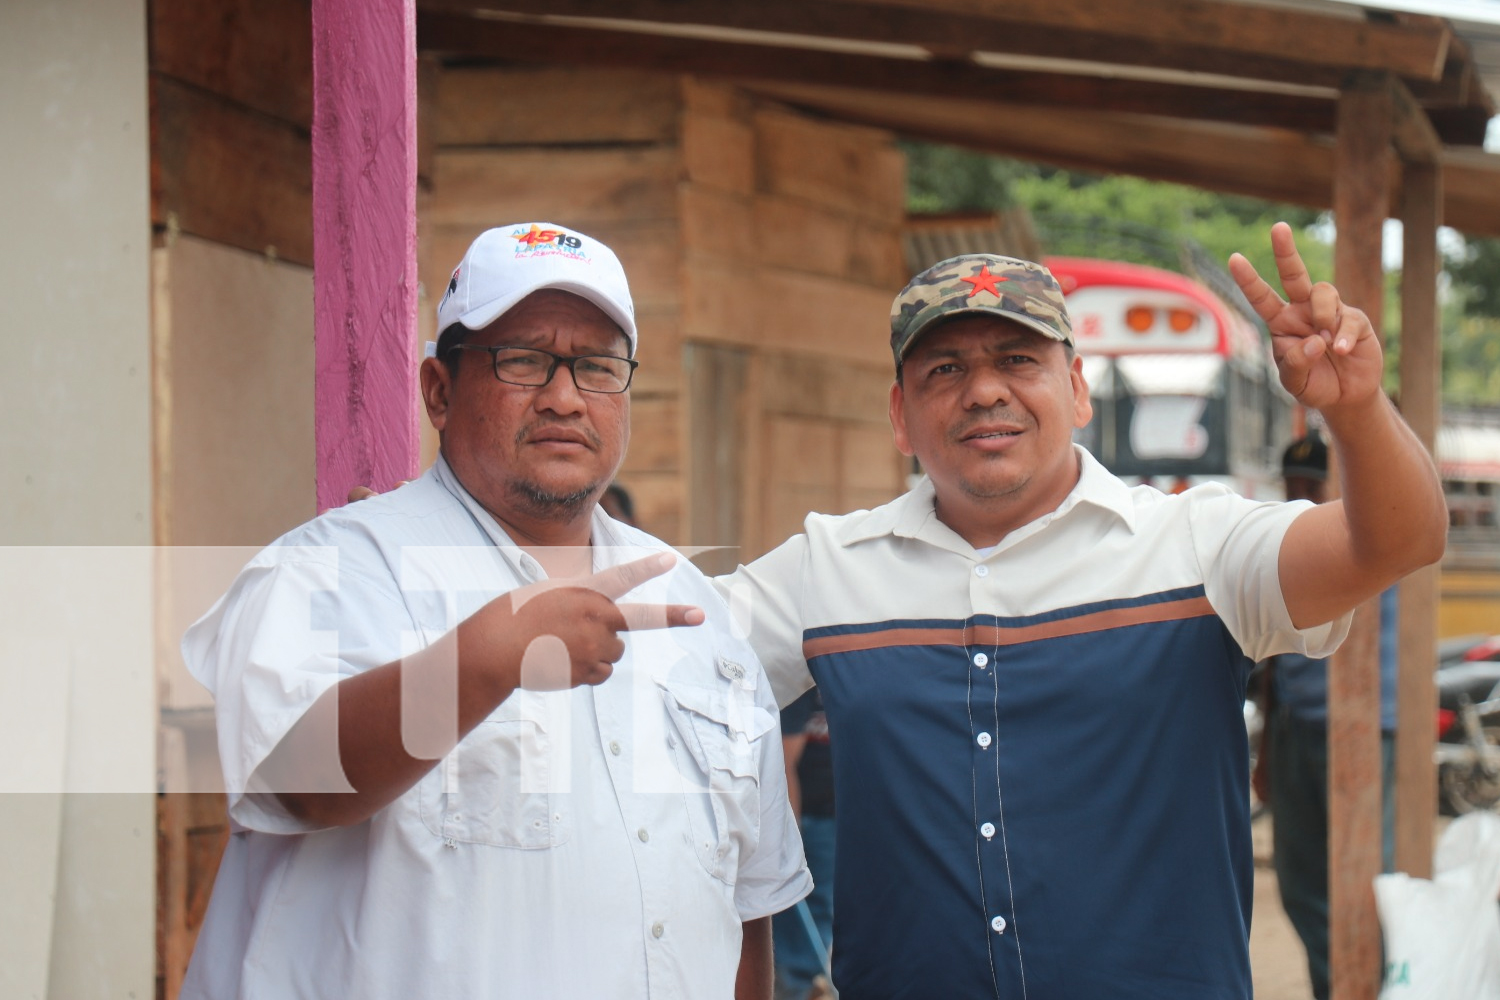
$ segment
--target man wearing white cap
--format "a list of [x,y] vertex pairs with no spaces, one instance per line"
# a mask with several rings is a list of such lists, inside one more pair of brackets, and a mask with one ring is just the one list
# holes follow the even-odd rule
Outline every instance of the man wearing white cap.
[[625,274],[607,246],[561,226],[539,223],[490,229],[472,244],[439,305],[440,342],[421,368],[422,397],[442,441],[440,458],[420,479],[389,495],[321,515],[261,552],[183,642],[189,668],[213,693],[233,831],[182,995],[189,998],[770,997],[769,915],[795,903],[811,888],[786,792],[773,696],[753,651],[730,631],[726,608],[698,572],[648,535],[609,519],[596,505],[625,455],[636,330]]

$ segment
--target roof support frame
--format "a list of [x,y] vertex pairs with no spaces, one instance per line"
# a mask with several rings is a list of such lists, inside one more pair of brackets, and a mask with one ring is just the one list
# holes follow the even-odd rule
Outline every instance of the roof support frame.
[[[1380,611],[1378,598],[1358,607],[1347,639],[1328,661],[1327,691],[1329,915],[1329,960],[1332,994],[1338,1000],[1375,1000],[1380,981],[1380,930],[1371,883],[1382,867],[1382,760],[1380,718],[1379,647]],[[1378,335],[1383,329],[1382,233],[1390,197],[1395,108],[1389,78],[1379,74],[1356,74],[1340,96],[1334,180],[1335,280],[1344,302],[1366,311]],[[1337,495],[1336,462],[1330,462],[1330,499]]]
[[[1102,64],[1134,65],[1336,88],[1348,70],[1376,67],[1395,70],[1452,100],[1459,80],[1448,80],[1447,59],[1451,38],[1446,27],[1371,24],[1356,20],[1247,6],[1194,3],[1216,8],[1225,25],[1215,33],[1215,44],[1185,44],[1164,32],[1172,19],[1150,4],[1088,4],[1099,12],[1121,7],[1135,16],[1110,15],[1107,30],[1027,19],[1034,11],[1040,18],[1057,5],[1040,0],[1027,0],[1027,17],[1008,4],[998,13],[973,14],[953,9],[978,0],[759,0],[752,4],[711,4],[677,0],[420,0],[422,10],[469,15],[485,10],[545,18],[596,18],[621,26],[633,20],[639,27],[693,24],[711,27],[924,47],[948,55],[980,51],[1085,60]],[[1269,44],[1263,19],[1273,17],[1278,43]],[[1237,27],[1244,18],[1256,18],[1256,29],[1240,32]]]
[[[1438,699],[1432,656],[1437,640],[1438,566],[1427,566],[1403,580],[1399,591],[1396,768],[1395,868],[1417,877],[1431,877],[1435,832],[1430,818],[1437,795],[1436,771],[1432,762]],[[1401,284],[1402,340],[1400,375],[1402,414],[1427,451],[1434,454],[1440,415],[1441,350],[1437,285],[1440,262],[1435,236],[1442,221],[1443,170],[1434,163],[1403,163],[1401,210],[1403,226],[1403,264]]]

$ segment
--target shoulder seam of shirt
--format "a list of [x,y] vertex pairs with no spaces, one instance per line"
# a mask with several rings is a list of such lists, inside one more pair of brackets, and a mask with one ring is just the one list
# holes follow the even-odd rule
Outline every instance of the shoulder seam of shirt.
[[824,522],[833,521],[828,530],[841,547],[845,547],[882,537],[900,533],[900,529],[911,514],[910,505],[920,502],[920,497],[929,481],[924,477],[919,485],[901,494],[884,504],[871,510],[858,511],[842,515],[811,515],[809,521],[815,517]]

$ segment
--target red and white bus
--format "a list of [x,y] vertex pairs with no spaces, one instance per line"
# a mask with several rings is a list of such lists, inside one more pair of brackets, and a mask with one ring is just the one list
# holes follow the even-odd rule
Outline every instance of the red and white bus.
[[1201,282],[1177,273],[1139,264],[1074,257],[1048,257],[1045,261],[1063,288],[1094,406],[1094,419],[1077,437],[1109,469],[1129,482],[1148,481],[1166,491],[1209,480],[1225,482],[1245,496],[1278,499],[1282,494],[1279,466],[1280,451],[1293,436],[1293,400],[1279,384],[1267,337],[1246,306],[1235,308]]

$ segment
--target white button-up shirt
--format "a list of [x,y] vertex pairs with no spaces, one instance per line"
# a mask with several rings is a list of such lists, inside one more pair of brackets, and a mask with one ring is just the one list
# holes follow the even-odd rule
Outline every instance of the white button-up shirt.
[[[707,581],[686,561],[627,595],[625,601],[696,604],[708,614],[704,626],[627,633],[625,655],[607,682],[562,692],[516,691],[408,792],[364,824],[315,830],[290,817],[271,796],[244,794],[249,777],[306,709],[337,681],[429,645],[497,595],[543,578],[541,567],[515,546],[440,460],[424,477],[395,492],[326,514],[261,552],[183,642],[188,666],[213,693],[233,830],[184,988],[184,998],[287,1000],[291,998],[729,998],[740,958],[741,924],[790,907],[812,887],[786,795],[774,700],[763,671]],[[666,546],[597,512],[592,526],[596,570],[635,559]]]

